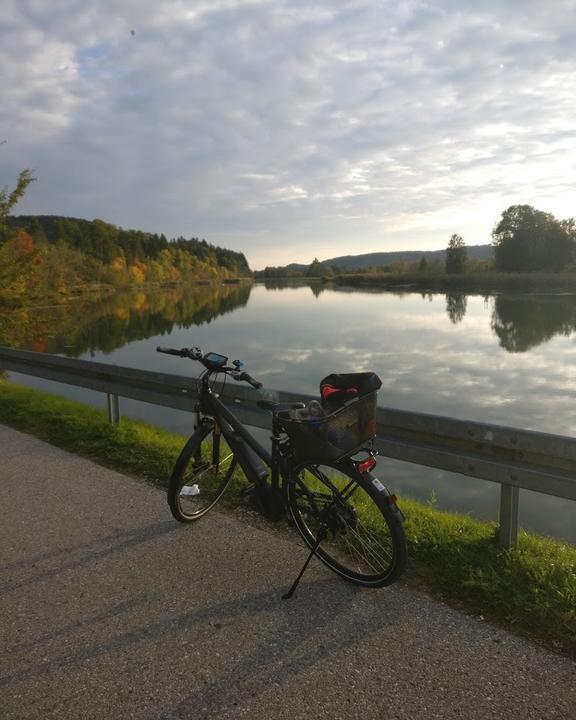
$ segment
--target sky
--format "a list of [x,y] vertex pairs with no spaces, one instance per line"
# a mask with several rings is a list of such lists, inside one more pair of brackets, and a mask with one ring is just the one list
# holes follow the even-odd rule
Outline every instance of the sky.
[[576,0],[214,0],[2,0],[0,35],[0,187],[14,187],[20,169],[32,168],[37,179],[13,213],[99,218],[122,227],[206,240],[245,253],[252,268],[369,252],[441,249],[456,232],[470,245],[486,243],[503,210],[514,204],[529,204],[562,218],[576,216]]

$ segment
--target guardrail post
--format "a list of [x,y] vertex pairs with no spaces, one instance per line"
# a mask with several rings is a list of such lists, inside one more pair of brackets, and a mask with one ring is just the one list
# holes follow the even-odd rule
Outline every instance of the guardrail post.
[[109,393],[107,394],[108,419],[110,424],[118,424],[120,420],[119,404],[119,400],[118,395]]
[[519,499],[519,487],[501,484],[500,505],[499,519],[500,525],[498,535],[499,541],[501,545],[508,549],[516,547],[518,539],[518,521]]

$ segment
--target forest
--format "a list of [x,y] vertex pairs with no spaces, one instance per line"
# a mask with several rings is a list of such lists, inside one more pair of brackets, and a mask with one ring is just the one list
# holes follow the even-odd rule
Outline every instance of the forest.
[[0,305],[15,307],[34,304],[48,299],[64,302],[71,298],[95,292],[112,292],[119,288],[146,286],[172,286],[205,280],[222,280],[248,277],[252,274],[244,254],[215,246],[197,238],[187,239],[180,237],[170,241],[163,235],[135,230],[126,230],[99,219],[91,220],[57,216],[12,216],[7,213],[17,201],[33,178],[24,171],[15,190],[9,196],[5,188],[0,195]]

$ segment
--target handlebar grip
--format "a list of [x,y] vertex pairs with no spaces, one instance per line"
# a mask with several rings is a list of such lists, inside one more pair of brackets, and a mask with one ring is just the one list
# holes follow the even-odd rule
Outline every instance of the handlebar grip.
[[174,355],[181,356],[182,356],[182,351],[180,350],[162,347],[158,346],[156,349],[156,351],[161,353]]
[[242,372],[242,379],[249,383],[250,385],[256,389],[260,389],[262,387],[262,383],[258,381],[251,377],[248,373],[244,372],[243,374]]
[[262,387],[262,383],[258,381],[253,378],[246,372],[242,372],[238,373],[230,373],[231,377],[235,380],[239,382],[247,382],[251,385],[256,389],[260,389]]

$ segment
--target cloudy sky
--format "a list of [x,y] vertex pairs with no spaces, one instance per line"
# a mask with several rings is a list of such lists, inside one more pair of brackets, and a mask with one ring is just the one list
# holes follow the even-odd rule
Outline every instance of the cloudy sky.
[[2,0],[0,32],[0,151],[0,186],[13,186],[20,168],[34,168],[37,178],[16,212],[100,218],[121,226],[177,235],[205,237],[208,241],[245,252],[252,267],[385,250],[443,248],[454,231],[462,234],[468,244],[485,243],[502,210],[514,203],[528,203],[563,218],[575,215],[576,141],[576,0],[187,0]]

